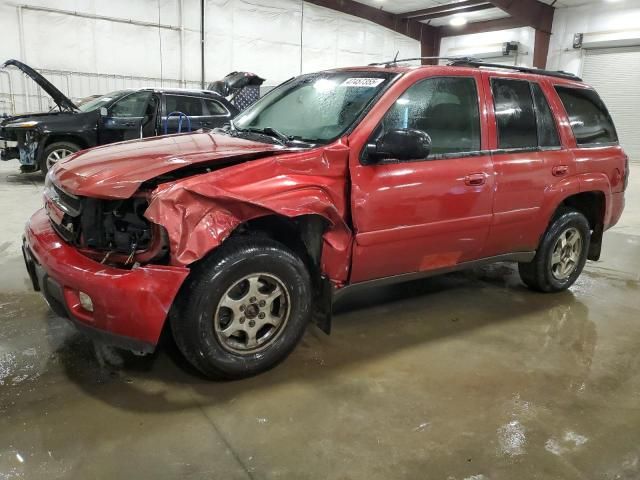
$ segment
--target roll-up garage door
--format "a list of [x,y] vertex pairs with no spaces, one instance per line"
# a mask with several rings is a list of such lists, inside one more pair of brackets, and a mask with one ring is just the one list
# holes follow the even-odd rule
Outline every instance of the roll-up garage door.
[[640,46],[636,47],[626,47],[586,50],[583,72],[584,81],[595,88],[606,104],[613,118],[622,145],[632,161],[640,164]]

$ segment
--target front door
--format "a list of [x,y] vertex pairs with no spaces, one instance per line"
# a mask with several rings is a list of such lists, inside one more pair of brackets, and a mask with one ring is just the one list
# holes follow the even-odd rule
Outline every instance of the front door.
[[136,139],[146,136],[153,136],[155,133],[155,122],[157,107],[157,102],[156,98],[151,91],[145,90],[132,93],[122,98],[108,108],[106,117],[101,118],[99,133],[99,144],[106,144],[127,140]]
[[405,162],[392,159],[371,163],[366,160],[366,148],[359,163],[352,162],[352,213],[355,230],[351,279],[352,283],[407,273],[441,269],[479,258],[487,237],[492,216],[494,175],[490,156],[483,148],[483,124],[479,106],[480,72],[472,74],[425,78],[414,83],[399,96],[384,115],[369,140],[370,145],[390,130],[405,129],[423,130],[431,137],[431,152],[427,158]]

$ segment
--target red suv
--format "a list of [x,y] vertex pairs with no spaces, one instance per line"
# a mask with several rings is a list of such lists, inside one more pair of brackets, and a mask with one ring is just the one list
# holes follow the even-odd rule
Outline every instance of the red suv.
[[332,301],[338,294],[377,282],[397,282],[497,261],[517,261],[524,284],[540,292],[560,292],[574,283],[588,259],[599,259],[604,231],[616,223],[622,213],[629,166],[608,112],[596,92],[568,73],[491,67],[485,64],[458,61],[454,66],[405,67],[394,64],[335,70],[301,76],[282,84],[244,112],[226,130],[175,135],[121,143],[80,152],[57,164],[46,180],[45,209],[35,212],[26,229],[23,254],[35,289],[42,291],[53,309],[96,338],[141,353],[153,352],[166,321],[186,358],[207,376],[233,378],[255,374],[274,366],[291,352],[311,320],[329,333]]

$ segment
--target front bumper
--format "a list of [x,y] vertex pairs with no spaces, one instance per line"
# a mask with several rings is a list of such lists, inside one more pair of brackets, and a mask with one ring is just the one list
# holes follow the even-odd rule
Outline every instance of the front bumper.
[[[26,227],[23,248],[25,263],[35,290],[41,291],[51,307],[56,313],[69,319],[81,330],[105,343],[142,353],[150,353],[154,351],[170,308],[181,286],[189,272],[188,268],[181,267],[148,265],[126,270],[103,265],[81,254],[73,247],[63,241],[53,229],[45,212],[42,208],[32,216]],[[85,292],[92,300],[93,312],[81,307],[79,292]]]
[[19,158],[19,151],[17,146],[17,142],[13,141],[9,141],[0,139],[0,161],[6,161]]

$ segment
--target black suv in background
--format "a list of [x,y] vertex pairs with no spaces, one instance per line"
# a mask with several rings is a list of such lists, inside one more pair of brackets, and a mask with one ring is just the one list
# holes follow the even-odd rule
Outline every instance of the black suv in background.
[[47,113],[27,114],[6,118],[0,122],[0,149],[0,160],[19,158],[22,172],[33,172],[39,170],[46,173],[54,163],[72,153],[85,148],[127,140],[173,133],[220,127],[226,124],[238,114],[238,109],[218,93],[205,90],[167,89],[148,88],[133,90],[123,90],[110,93],[78,106],[39,73],[28,66],[16,60],[8,60],[2,67],[14,66],[33,79],[56,102],[57,108]]

